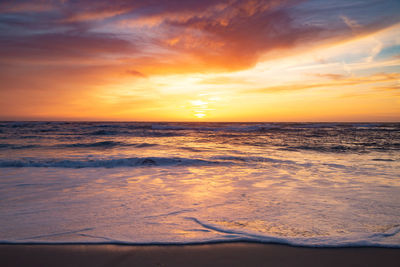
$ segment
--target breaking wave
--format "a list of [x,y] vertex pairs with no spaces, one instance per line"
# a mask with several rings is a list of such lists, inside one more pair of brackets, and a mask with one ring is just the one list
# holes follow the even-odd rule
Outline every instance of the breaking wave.
[[0,160],[0,167],[44,167],[67,168],[103,168],[126,167],[155,166],[192,166],[221,164],[221,162],[198,159],[179,158],[147,157],[139,158],[134,157],[130,158],[102,159],[85,159],[81,160],[61,159],[33,159],[3,160],[5,159]]

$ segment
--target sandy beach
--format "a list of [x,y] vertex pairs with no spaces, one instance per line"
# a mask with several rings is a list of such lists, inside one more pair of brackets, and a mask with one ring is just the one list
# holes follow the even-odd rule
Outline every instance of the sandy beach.
[[194,245],[142,246],[116,245],[7,245],[0,245],[0,252],[1,266],[136,266],[397,266],[400,261],[400,249],[378,248],[309,248],[270,244],[242,243],[225,243],[221,244]]

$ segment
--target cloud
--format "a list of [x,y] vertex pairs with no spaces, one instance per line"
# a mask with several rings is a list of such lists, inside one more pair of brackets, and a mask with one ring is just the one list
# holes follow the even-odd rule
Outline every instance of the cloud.
[[362,27],[358,22],[347,17],[343,15],[340,16],[340,17],[348,27],[354,31],[355,31],[361,28]]
[[0,13],[15,13],[36,12],[43,12],[48,11],[54,9],[54,4],[53,6],[52,1],[14,1],[4,0],[0,5]]
[[127,11],[123,9],[119,10],[115,10],[111,10],[91,11],[83,12],[69,15],[68,17],[60,21],[65,22],[79,22],[83,21],[100,20],[115,16],[123,13]]
[[148,77],[147,76],[140,72],[135,70],[127,70],[126,73],[130,74],[128,75],[136,76],[144,78]]
[[[176,0],[164,1],[160,0],[90,1],[63,1],[6,1],[0,5],[0,25],[5,29],[0,36],[2,55],[17,60],[29,60],[42,58],[47,61],[89,56],[104,57],[118,61],[123,55],[124,61],[134,62],[133,68],[146,75],[159,71],[172,73],[246,69],[254,65],[267,53],[284,54],[279,52],[306,45],[311,46],[330,38],[348,38],[354,34],[347,32],[347,26],[359,29],[357,34],[373,31],[393,22],[393,18],[365,21],[361,24],[352,19],[350,15],[339,15],[347,25],[333,21],[327,24],[310,23],[302,17],[311,16],[301,8],[302,2],[286,0],[232,0],[218,1]],[[325,10],[323,3],[314,3],[312,7],[318,6],[316,17],[330,9],[328,4]],[[344,10],[348,9],[357,15],[357,9],[366,10],[363,5],[344,5]],[[137,57],[148,58],[146,62]],[[7,16],[11,12],[17,12],[12,16]]]
[[241,77],[223,76],[219,76],[217,77],[205,78],[198,82],[200,84],[210,84],[215,85],[234,84],[248,84],[250,83],[248,80]]
[[224,69],[241,69],[253,66],[261,55],[265,52],[277,49],[285,49],[295,46],[297,42],[309,40],[321,30],[316,27],[301,25],[295,25],[293,19],[285,8],[289,6],[288,1],[235,1],[234,4],[208,7],[207,12],[185,17],[169,17],[163,22],[171,28],[169,36],[165,40],[165,45],[171,49],[189,54],[201,63]]
[[380,41],[376,40],[375,41],[375,46],[371,48],[370,55],[366,58],[366,62],[372,62],[376,55],[378,55],[381,51],[383,47],[383,45]]
[[[295,91],[304,90],[316,88],[326,88],[350,86],[356,86],[370,84],[395,83],[397,83],[400,78],[400,73],[377,73],[373,75],[353,77],[354,76],[349,77],[341,75],[335,74],[316,74],[319,76],[325,78],[332,79],[328,82],[323,82],[301,83],[280,85],[248,90],[243,91],[249,93],[272,93],[288,91],[287,92]],[[387,86],[371,86],[375,89],[388,88]],[[393,85],[388,87],[393,88]]]
[[117,55],[123,53],[130,53],[135,52],[135,46],[128,41],[116,38],[115,36],[102,34],[91,34],[87,33],[83,34],[65,33],[53,33],[51,34],[41,34],[21,36],[0,36],[0,61],[9,61],[21,59],[26,62],[33,60],[41,60],[46,61],[55,60],[68,60],[76,58],[101,57],[107,55]]
[[321,74],[312,74],[312,75],[317,77],[326,78],[334,80],[341,80],[345,78],[346,78],[346,76],[342,74],[330,73],[325,73]]

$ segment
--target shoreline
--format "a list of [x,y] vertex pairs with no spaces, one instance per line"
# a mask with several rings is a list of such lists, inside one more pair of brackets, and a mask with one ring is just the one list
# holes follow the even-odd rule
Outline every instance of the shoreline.
[[284,242],[270,241],[272,242],[265,241],[242,239],[234,239],[232,240],[216,240],[193,242],[152,242],[146,243],[134,242],[114,241],[104,242],[76,241],[55,242],[49,241],[34,241],[22,242],[4,241],[0,241],[0,247],[5,246],[118,246],[122,247],[126,246],[131,247],[174,247],[197,246],[233,244],[244,244],[267,245],[273,245],[297,248],[322,249],[336,249],[359,248],[396,249],[400,250],[400,244],[392,245],[375,244],[369,245],[353,243],[341,245],[323,245],[297,244],[288,242]]
[[234,242],[232,243],[196,244],[188,245],[148,245],[106,244],[0,244],[0,260],[2,266],[59,266],[63,267],[70,266],[138,266],[397,266],[400,261],[400,248],[372,247],[336,247],[332,248],[320,247],[315,248],[307,247],[297,247],[279,244],[267,244],[243,242]]

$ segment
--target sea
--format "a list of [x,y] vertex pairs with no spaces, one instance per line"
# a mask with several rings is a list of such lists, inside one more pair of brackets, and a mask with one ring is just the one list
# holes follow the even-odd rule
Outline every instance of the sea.
[[0,122],[0,243],[144,244],[198,244],[224,242],[247,242],[276,243],[310,247],[350,247],[367,246],[400,247],[400,123],[204,123],[126,122]]

